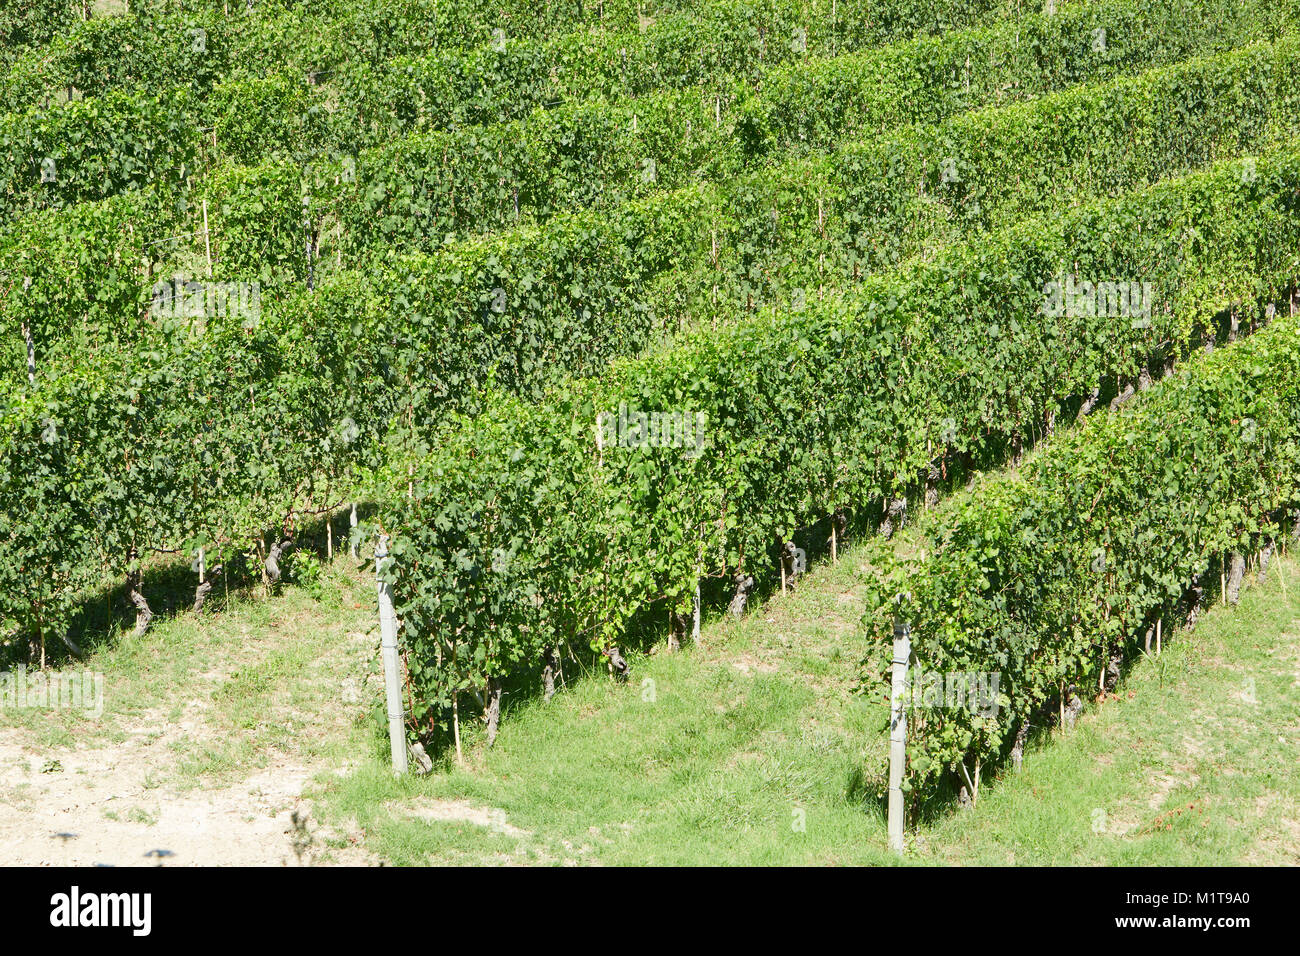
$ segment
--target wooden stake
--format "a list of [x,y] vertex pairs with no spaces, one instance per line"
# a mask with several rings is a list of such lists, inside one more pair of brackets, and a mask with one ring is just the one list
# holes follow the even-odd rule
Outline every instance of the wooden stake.
[[975,798],[976,786],[965,766],[964,757],[957,763],[966,782],[967,788],[971,796],[972,806]]
[[211,248],[207,200],[205,197],[202,203],[205,243],[207,266],[207,275],[210,280],[213,275],[213,264]]
[[824,295],[825,247],[824,207],[822,198],[819,194],[818,201],[818,212],[819,232],[821,243],[821,251],[819,251],[819,277],[818,296],[820,301]]
[[[718,267],[718,248],[716,226],[711,231],[712,261],[714,272],[714,281],[712,289],[712,302],[716,306],[718,298],[718,287],[716,278]],[[714,321],[716,326],[716,314],[715,312]]]
[[307,264],[307,287],[309,291],[314,291],[314,242],[310,217],[310,207],[308,197],[304,196],[302,202],[304,217],[304,227],[306,239],[305,247]]

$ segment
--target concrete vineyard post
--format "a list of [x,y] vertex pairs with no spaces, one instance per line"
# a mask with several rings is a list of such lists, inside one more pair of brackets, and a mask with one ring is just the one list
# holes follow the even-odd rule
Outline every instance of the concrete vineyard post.
[[382,579],[382,573],[388,557],[388,536],[381,535],[375,552],[378,600],[382,642],[382,657],[385,676],[387,710],[393,767],[396,774],[401,775],[407,772],[407,755],[405,735],[405,724],[399,667],[396,620],[389,585]]
[[356,536],[356,530],[358,523],[357,506],[355,501],[351,503],[349,520],[350,534],[349,552],[352,558],[356,559],[358,555]]
[[693,607],[692,636],[693,644],[698,645],[700,638],[701,611],[700,583],[698,577],[695,584]]
[[910,625],[900,617],[896,617],[894,627],[894,643],[891,696],[890,753],[888,796],[888,834],[890,848],[901,855],[904,847],[904,797],[901,787],[905,769],[906,723],[905,699],[907,683],[907,671],[910,654]]

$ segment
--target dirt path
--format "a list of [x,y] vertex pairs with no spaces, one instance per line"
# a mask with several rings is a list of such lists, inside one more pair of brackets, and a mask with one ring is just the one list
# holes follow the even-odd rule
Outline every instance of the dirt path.
[[[286,759],[231,786],[185,794],[168,785],[152,788],[137,767],[154,756],[149,743],[137,739],[122,745],[59,754],[62,771],[43,773],[27,752],[9,745],[0,746],[0,760],[6,768],[6,801],[0,808],[0,841],[4,863],[20,865],[287,865],[323,862],[365,863],[365,855],[354,850],[327,849],[301,795],[304,784],[323,768]],[[294,813],[306,821],[306,832],[294,826]],[[76,834],[64,840],[55,835],[62,833]]]
[[302,593],[249,602],[220,614],[162,622],[136,646],[127,639],[86,663],[105,675],[104,714],[96,719],[58,712],[0,712],[0,863],[24,865],[297,865],[374,863],[356,835],[319,826],[303,790],[313,779],[346,771],[368,744],[367,700],[379,685],[363,579],[340,572],[329,581],[340,598],[324,623],[320,606]]

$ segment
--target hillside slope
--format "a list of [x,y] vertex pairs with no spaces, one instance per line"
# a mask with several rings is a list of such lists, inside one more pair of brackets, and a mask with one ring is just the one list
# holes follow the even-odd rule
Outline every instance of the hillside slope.
[[[106,676],[105,713],[99,720],[43,711],[0,712],[0,845],[10,863],[149,864],[160,849],[165,864],[234,863],[874,864],[890,862],[880,810],[860,795],[860,770],[880,767],[885,751],[880,709],[853,694],[859,645],[856,561],[851,550],[838,564],[815,567],[796,592],[772,598],[742,621],[707,621],[699,647],[633,658],[633,680],[621,686],[602,674],[566,673],[568,686],[552,700],[510,701],[496,748],[487,751],[478,727],[465,728],[465,765],[444,752],[431,776],[392,780],[375,714],[381,691],[369,580],[340,561],[327,575],[318,596],[293,587],[271,599],[238,601],[223,613],[163,621],[141,642],[124,638],[85,664]],[[945,863],[1224,864],[1300,863],[1300,565],[1288,557],[1245,593],[1238,609],[1215,607],[1193,633],[1173,635],[1161,657],[1140,661],[1124,679],[1117,698],[1090,708],[1071,731],[1051,730],[1028,752],[1022,771],[986,783],[976,810],[954,812],[909,837],[908,861]]]

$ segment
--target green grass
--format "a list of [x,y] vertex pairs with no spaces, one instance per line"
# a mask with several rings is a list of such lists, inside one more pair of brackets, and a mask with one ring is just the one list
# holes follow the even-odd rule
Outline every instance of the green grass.
[[[321,790],[324,812],[361,829],[371,850],[393,863],[730,864],[877,864],[897,862],[887,851],[883,819],[875,800],[861,798],[857,772],[879,773],[886,749],[881,711],[852,694],[858,652],[855,562],[851,553],[839,565],[818,567],[796,594],[778,596],[740,623],[709,622],[698,648],[636,659],[631,683],[618,686],[602,674],[581,676],[548,704],[537,698],[507,709],[496,749],[486,750],[478,730],[469,728],[465,766],[444,754],[433,775],[396,781],[379,758]],[[956,810],[910,837],[905,862],[994,864],[1209,865],[1300,862],[1300,574],[1294,561],[1282,560],[1263,583],[1247,590],[1238,609],[1215,607],[1194,632],[1173,634],[1162,655],[1138,661],[1108,702],[1091,705],[1072,730],[1051,729],[1030,749],[1021,771],[986,780],[976,809]],[[487,822],[470,811],[488,808],[498,814]]]
[[327,571],[316,598],[305,588],[285,587],[269,600],[253,595],[232,595],[228,609],[157,618],[152,628],[140,638],[127,631],[66,671],[102,673],[104,682],[104,713],[97,717],[74,710],[0,709],[0,732],[19,734],[24,746],[36,753],[119,744],[132,736],[163,743],[174,759],[163,762],[167,769],[150,769],[163,782],[185,789],[229,783],[266,764],[273,753],[346,762],[352,753],[370,746],[371,728],[352,719],[357,708],[340,707],[340,687],[347,682],[363,686],[373,670],[369,645],[378,646],[370,581],[342,560]]
[[997,782],[974,811],[955,814],[927,833],[921,855],[940,862],[1136,865],[1300,864],[1300,572],[1290,559],[1271,569],[1267,583],[1245,591],[1239,608],[1216,607],[1193,632],[1179,634],[1159,658],[1142,659],[1126,676],[1116,698],[1094,707],[1073,731],[1058,733],[1026,757],[1022,771]]
[[[433,776],[394,781],[380,761],[327,789],[323,798],[333,814],[358,821],[377,853],[396,863],[500,861],[615,864],[887,862],[882,824],[874,814],[846,797],[856,770],[873,759],[880,715],[851,693],[857,658],[854,627],[861,608],[850,591],[856,580],[850,561],[819,571],[816,584],[759,608],[740,624],[718,622],[706,628],[702,645],[680,654],[637,657],[629,684],[616,684],[603,674],[578,676],[549,703],[536,699],[506,709],[497,746],[487,751],[480,731],[471,727],[465,768],[448,753]],[[501,810],[513,831],[468,823],[456,807],[466,805]],[[450,819],[423,819],[450,804]]]
[[[706,619],[700,643],[681,652],[633,656],[631,681],[623,685],[566,661],[566,685],[549,703],[536,696],[507,697],[497,747],[488,750],[480,721],[465,718],[463,765],[452,752],[436,753],[434,773],[395,780],[387,768],[371,579],[342,561],[327,569],[318,589],[286,588],[272,599],[240,599],[218,613],[162,619],[144,639],[120,638],[83,665],[106,674],[105,715],[97,721],[65,712],[0,712],[0,730],[24,741],[23,760],[40,767],[70,747],[109,747],[135,734],[156,741],[160,759],[138,769],[163,793],[234,786],[286,758],[316,773],[308,791],[334,845],[359,841],[378,858],[389,863],[686,864],[891,864],[880,806],[868,793],[885,763],[884,708],[854,694],[860,645],[859,559],[850,550],[837,565],[817,565],[796,591],[753,607],[744,620]],[[1022,770],[986,779],[975,809],[953,811],[909,836],[904,863],[998,864],[1208,865],[1300,863],[1300,565],[1286,557],[1244,593],[1239,608],[1212,608],[1194,632],[1170,634],[1162,656],[1138,660],[1109,701],[1090,705],[1073,729],[1050,728],[1028,750]],[[129,806],[115,813],[144,823],[153,811]],[[21,803],[25,794],[11,787],[6,798]]]

